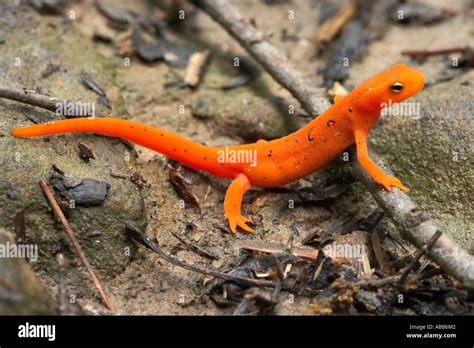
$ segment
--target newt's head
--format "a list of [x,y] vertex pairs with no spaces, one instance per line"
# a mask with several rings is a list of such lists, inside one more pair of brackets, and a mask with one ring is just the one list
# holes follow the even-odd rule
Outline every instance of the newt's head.
[[358,88],[360,93],[360,100],[367,106],[373,108],[381,108],[387,105],[400,102],[412,96],[421,90],[424,86],[424,75],[419,71],[402,64],[397,64],[383,71],[366,81]]

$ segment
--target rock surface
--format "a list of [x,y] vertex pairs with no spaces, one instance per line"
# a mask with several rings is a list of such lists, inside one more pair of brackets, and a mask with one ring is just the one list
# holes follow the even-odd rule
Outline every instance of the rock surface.
[[[18,247],[15,243],[15,239],[12,233],[8,232],[4,229],[0,227],[0,247],[2,250],[2,257],[0,257],[0,315],[42,315],[53,314],[53,306],[50,298],[29,265],[24,258],[18,257],[9,252],[3,256],[3,251],[12,250]],[[27,249],[32,251],[30,257],[35,255],[34,249]]]
[[[20,139],[12,137],[9,132],[12,128],[31,124],[27,117],[43,122],[59,118],[51,112],[1,99],[0,104],[0,160],[1,164],[0,189],[0,226],[13,230],[16,215],[21,212],[25,213],[27,242],[39,245],[41,261],[35,266],[37,271],[50,272],[55,269],[55,254],[65,248],[73,254],[65,254],[79,264],[65,232],[52,211],[38,184],[39,180],[46,180],[54,164],[67,176],[98,180],[110,185],[106,199],[101,205],[86,207],[72,205],[69,216],[69,221],[77,235],[84,250],[94,268],[101,270],[101,275],[112,276],[121,273],[130,260],[136,247],[124,234],[124,221],[128,219],[143,227],[146,223],[143,200],[139,189],[130,180],[111,176],[111,171],[128,177],[132,174],[135,160],[133,151],[118,140],[91,135],[65,135],[31,139]],[[115,82],[114,61],[105,59],[89,41],[73,29],[68,22],[49,24],[30,11],[24,10],[13,15],[16,19],[15,27],[3,32],[2,59],[0,63],[0,85],[18,88],[39,89],[44,94],[77,102],[93,102],[98,116],[115,115],[123,117],[127,113]],[[81,84],[80,75],[82,71],[87,71],[106,92],[112,106],[111,111],[99,102],[96,95]],[[86,143],[96,157],[86,164],[79,156],[78,142]],[[47,67],[47,62],[60,65],[60,70],[43,79],[41,74]],[[79,272],[73,272],[70,277],[76,277]]]
[[395,167],[398,176],[410,189],[410,194],[421,207],[447,227],[446,230],[467,250],[473,253],[474,232],[472,202],[474,163],[472,155],[474,120],[474,89],[472,83],[474,72],[471,71],[449,81],[428,87],[410,100],[408,104],[419,108],[419,113],[407,109],[399,114],[388,115],[383,118],[383,125],[375,130],[371,139],[377,149],[384,158]]

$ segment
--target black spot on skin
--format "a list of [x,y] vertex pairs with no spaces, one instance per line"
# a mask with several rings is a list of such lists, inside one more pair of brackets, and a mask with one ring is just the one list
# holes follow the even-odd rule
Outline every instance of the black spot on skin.
[[266,177],[263,177],[263,180],[266,180]]
[[336,121],[332,120],[328,120],[327,122],[327,126],[328,128],[333,127],[336,123]]
[[298,162],[297,161],[296,166],[299,166],[301,164]]
[[266,156],[271,157],[272,155],[272,150],[269,150],[268,155]]
[[143,129],[146,133],[147,129],[146,128]]
[[163,133],[160,134],[163,138],[164,134]]
[[304,157],[305,162],[307,159],[306,154]]
[[134,126],[130,126],[130,129],[134,128],[132,127]]
[[173,152],[176,152],[176,149],[173,149]]
[[184,151],[186,154],[187,150],[187,149],[185,149]]
[[307,138],[308,142],[311,142],[315,140],[315,138],[311,136],[311,131],[315,128],[313,127],[309,130]]
[[203,157],[204,160],[207,160],[207,157]]
[[299,140],[295,139],[295,142],[298,143],[298,141]]
[[279,166],[278,169],[281,170],[282,168],[283,167]]
[[353,112],[353,110],[350,106],[349,111],[349,112]]

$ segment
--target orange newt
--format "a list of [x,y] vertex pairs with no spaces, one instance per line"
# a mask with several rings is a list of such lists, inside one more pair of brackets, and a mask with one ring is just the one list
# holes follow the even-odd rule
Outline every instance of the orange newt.
[[190,167],[208,172],[217,177],[232,180],[225,196],[224,204],[225,216],[233,233],[237,226],[250,233],[254,230],[246,224],[253,221],[241,215],[241,205],[244,194],[253,186],[264,187],[277,187],[293,182],[310,174],[325,165],[355,141],[358,161],[372,178],[387,190],[392,192],[392,186],[408,192],[408,190],[397,178],[386,175],[368,156],[366,136],[378,121],[383,105],[400,102],[420,91],[424,85],[424,78],[422,73],[405,65],[397,64],[365,81],[347,95],[336,99],[335,104],[304,127],[289,135],[272,141],[258,141],[257,143],[226,147],[211,147],[199,144],[170,132],[125,120],[109,118],[80,118],[57,121],[13,129],[11,133],[17,137],[31,137],[70,132],[90,132],[124,139],[159,152]]

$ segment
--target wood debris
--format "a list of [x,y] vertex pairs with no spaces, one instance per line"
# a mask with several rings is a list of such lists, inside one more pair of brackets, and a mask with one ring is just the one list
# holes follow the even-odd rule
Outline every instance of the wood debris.
[[210,50],[205,50],[201,52],[196,52],[192,54],[189,58],[184,79],[184,81],[188,86],[193,88],[198,86],[205,71],[205,69],[209,61],[210,57]]
[[[287,249],[285,245],[281,245],[274,243],[259,242],[255,241],[249,242],[242,242],[237,244],[237,248],[238,247],[244,250],[250,250],[265,253],[271,254],[278,253],[284,253]],[[308,248],[293,247],[288,250],[292,255],[308,260],[313,261],[317,260],[318,255],[320,251],[316,249]],[[335,250],[331,248],[329,248],[325,251],[325,255],[331,258],[336,262],[341,263],[348,263],[348,260],[346,258],[338,256]]]
[[351,1],[341,8],[337,14],[331,17],[322,23],[317,29],[312,38],[313,42],[316,44],[327,43],[332,41],[341,31],[347,23],[348,23],[355,13],[357,8],[355,3]]

